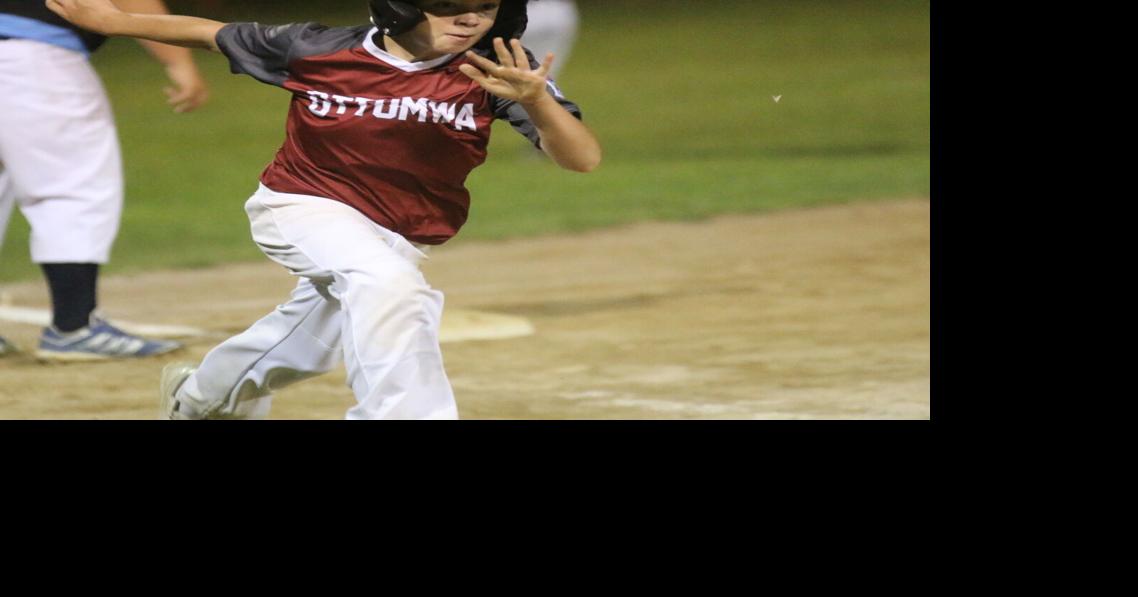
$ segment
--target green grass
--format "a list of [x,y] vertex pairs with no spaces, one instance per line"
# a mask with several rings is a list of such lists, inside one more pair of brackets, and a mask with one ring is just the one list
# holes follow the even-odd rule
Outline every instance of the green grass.
[[[472,215],[461,237],[487,239],[588,229],[650,219],[694,219],[722,213],[747,212],[860,200],[928,195],[930,174],[929,2],[916,0],[838,1],[803,0],[697,3],[686,0],[623,0],[619,2],[583,2],[583,29],[572,60],[558,83],[578,103],[605,146],[605,163],[588,176],[562,171],[535,156],[507,126],[497,124],[488,163],[471,175]],[[135,44],[115,39],[94,58],[115,105],[127,170],[127,207],[109,271],[205,266],[221,262],[262,259],[250,240],[242,205],[283,138],[287,94],[244,77],[231,76],[220,55],[197,54],[214,90],[214,101],[198,113],[174,116],[164,106],[162,73]],[[14,215],[0,258],[0,282],[38,276],[27,256],[27,224]],[[224,17],[265,22],[317,19],[330,24],[352,23],[353,14],[263,14],[246,7]]]

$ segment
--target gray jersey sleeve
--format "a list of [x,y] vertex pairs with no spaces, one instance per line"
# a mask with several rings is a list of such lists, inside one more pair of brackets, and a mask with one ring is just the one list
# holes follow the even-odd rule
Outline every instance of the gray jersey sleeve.
[[218,32],[216,40],[221,51],[229,59],[231,71],[235,74],[246,74],[271,85],[282,86],[289,76],[289,65],[298,59],[317,54],[328,53],[360,43],[365,28],[331,28],[315,23],[301,23],[282,25],[264,25],[257,23],[229,23]]
[[[503,99],[493,95],[493,109],[495,118],[508,121],[515,130],[531,141],[536,147],[541,148],[540,138],[537,130],[523,107],[515,101]],[[547,90],[558,102],[564,108],[580,120],[582,116],[579,106],[565,98],[561,91],[553,81],[548,81]],[[527,48],[526,52],[529,59],[531,68],[537,70],[541,66]]]
[[218,32],[216,40],[221,52],[229,59],[231,72],[235,74],[247,74],[265,83],[281,86],[288,77],[288,66],[291,62],[290,51],[294,42],[306,28],[312,27],[313,24],[266,25],[257,23],[231,23],[226,25]]

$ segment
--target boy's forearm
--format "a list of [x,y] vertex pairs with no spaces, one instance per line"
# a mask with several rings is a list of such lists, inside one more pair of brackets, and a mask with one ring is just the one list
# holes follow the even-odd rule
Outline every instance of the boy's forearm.
[[551,96],[547,95],[535,103],[524,105],[540,136],[543,150],[561,167],[578,172],[589,172],[599,166],[602,155],[600,144],[590,129],[583,123],[566,110]]
[[48,9],[77,26],[106,36],[126,36],[186,47],[217,50],[216,34],[225,24],[203,18],[168,15],[165,4],[160,0],[42,0]]
[[[145,48],[155,59],[167,67],[176,66],[192,66],[193,59],[190,51],[184,48],[145,39],[138,39],[139,44]],[[114,4],[122,11],[135,14],[168,15],[169,10],[164,0],[113,0]]]
[[168,67],[181,65],[186,66],[192,65],[194,61],[190,50],[186,47],[181,47],[175,46],[165,43],[156,42],[144,39],[137,39],[138,43],[143,47],[159,62],[163,65]]
[[[190,48],[200,48],[219,51],[216,41],[217,32],[225,25],[221,22],[195,17],[170,15],[138,14],[122,12],[108,16],[102,33],[112,36],[125,36]],[[176,59],[179,54],[175,47],[165,51],[154,45],[144,44],[160,60],[168,64],[164,58]]]

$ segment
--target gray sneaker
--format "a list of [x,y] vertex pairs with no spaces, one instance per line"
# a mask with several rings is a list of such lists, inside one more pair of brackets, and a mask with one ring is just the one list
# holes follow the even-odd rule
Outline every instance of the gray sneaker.
[[145,357],[160,355],[182,348],[182,344],[175,341],[146,339],[128,333],[97,317],[92,317],[89,326],[71,333],[61,333],[53,327],[44,328],[36,355],[39,359],[57,361],[87,361]]

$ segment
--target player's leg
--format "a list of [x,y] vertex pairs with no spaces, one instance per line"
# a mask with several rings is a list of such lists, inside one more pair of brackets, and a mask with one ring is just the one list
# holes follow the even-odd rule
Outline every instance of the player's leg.
[[163,415],[168,418],[185,419],[220,418],[262,418],[267,415],[271,404],[271,392],[284,386],[331,370],[342,360],[341,335],[343,317],[338,299],[328,292],[333,275],[311,263],[303,253],[282,235],[277,225],[277,217],[286,218],[288,213],[273,214],[261,201],[262,196],[272,195],[266,190],[257,193],[246,203],[253,239],[266,255],[301,278],[289,301],[239,335],[211,350],[197,369],[174,363],[164,371],[160,389]]
[[[0,248],[2,248],[9,217],[11,213],[14,201],[14,193],[11,188],[10,177],[4,172],[2,160],[0,160]],[[0,334],[0,357],[17,353],[19,349]]]
[[[255,237],[268,255],[298,275],[317,276],[330,272],[333,280],[329,290],[342,306],[342,345],[348,380],[359,403],[346,414],[349,419],[395,419],[458,418],[454,397],[444,369],[438,339],[443,299],[442,293],[430,288],[417,267],[425,255],[402,237],[382,228],[349,206],[328,199],[273,193],[264,188],[250,202]],[[290,255],[281,254],[274,248],[282,245],[296,248]],[[268,211],[272,217],[256,218],[256,209]]]
[[4,43],[6,82],[0,112],[5,167],[20,190],[20,206],[31,227],[30,249],[32,260],[43,268],[53,300],[53,325],[43,331],[38,357],[62,360],[85,360],[158,354],[178,348],[180,344],[136,338],[95,317],[98,267],[108,261],[122,211],[123,189],[121,157],[113,114],[102,83],[83,54],[37,42],[20,40]]
[[[199,369],[185,380],[170,403],[178,406],[173,418],[214,418],[240,416],[241,404],[267,398],[272,389],[331,369],[344,356],[350,382],[359,404],[348,413],[348,418],[456,418],[457,410],[443,367],[437,339],[443,296],[427,287],[416,265],[424,255],[400,237],[383,230],[350,207],[328,199],[276,193],[263,188],[246,203],[254,240],[267,256],[304,279],[290,301],[240,335],[211,350]],[[163,382],[170,389],[176,384]]]
[[[7,137],[11,136],[11,130],[5,127],[0,119],[0,248],[2,250],[11,214],[16,203],[16,190],[10,174],[5,170],[4,161],[4,151],[6,146],[16,147],[19,143],[14,139],[6,141]],[[7,89],[16,82],[15,74],[16,56],[10,56],[0,45],[0,89]],[[0,335],[0,357],[15,354],[19,352],[18,348],[4,337]],[[0,113],[7,111],[8,106],[2,93],[0,96]]]
[[[320,286],[307,279],[301,279],[289,300],[241,334],[226,341],[209,352],[198,368],[180,369],[185,382],[164,380],[163,413],[170,418],[265,418],[271,406],[271,393],[295,382],[325,373],[337,366],[341,359],[340,341],[341,315],[339,304]],[[180,374],[176,365],[163,376]]]
[[[5,160],[6,151],[16,151],[22,140],[15,137],[15,130],[7,121],[13,117],[8,114],[17,108],[8,93],[0,93],[0,247],[2,247],[10,217],[16,199],[15,187],[10,174],[6,171]],[[0,44],[0,88],[6,91],[20,84],[25,72],[25,67],[21,64],[22,52],[18,55],[12,51],[11,40],[4,44]]]
[[[3,153],[4,144],[5,128],[0,124],[0,249],[2,249],[10,217],[15,201],[15,193],[14,186],[11,181],[11,176],[5,172]],[[0,89],[7,89],[12,83],[9,62],[14,62],[4,54],[0,47]],[[18,348],[0,335],[0,357],[16,353]],[[4,106],[4,100],[0,96],[0,111]]]
[[545,0],[541,2],[529,3],[527,10],[529,20],[526,31],[522,39],[524,46],[531,50],[539,61],[543,60],[546,54],[552,50],[556,57],[550,78],[556,79],[561,70],[567,62],[577,35],[579,24],[579,13],[573,0]]
[[[14,186],[11,182],[11,177],[5,172],[1,154],[0,154],[0,248],[2,248],[11,214],[13,210],[15,202],[15,191]],[[0,130],[0,136],[4,132]]]
[[443,305],[443,294],[429,287],[418,268],[390,264],[369,270],[348,267],[333,285],[344,299],[343,345],[349,383],[357,399],[357,405],[348,411],[347,419],[457,419],[457,409],[450,383],[446,376],[438,337]]
[[35,263],[107,263],[122,209],[123,179],[119,146],[111,107],[99,78],[83,54],[41,43],[21,40],[5,42],[4,53],[13,58],[0,100],[0,139],[5,165],[20,193],[20,207],[32,227],[31,250]]

